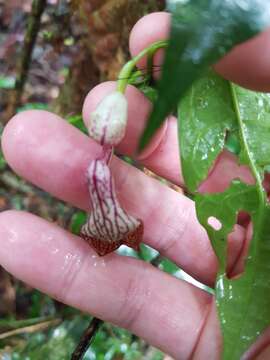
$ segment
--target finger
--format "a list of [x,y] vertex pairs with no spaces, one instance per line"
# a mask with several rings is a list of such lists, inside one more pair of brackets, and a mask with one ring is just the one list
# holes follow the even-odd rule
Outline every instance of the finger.
[[[18,174],[57,197],[85,210],[89,210],[89,196],[86,176],[86,172],[90,162],[100,154],[101,149],[85,135],[54,114],[42,111],[28,111],[15,116],[8,124],[4,131],[2,138],[2,147],[6,158],[10,165]],[[145,225],[144,242],[156,249],[164,255],[181,266],[187,272],[204,283],[212,285],[215,279],[217,268],[217,261],[205,231],[199,224],[197,220],[194,204],[191,200],[179,194],[152,178],[148,177],[139,170],[124,163],[117,158],[113,158],[111,167],[116,181],[116,187],[120,201],[127,211],[138,218],[143,219]],[[244,229],[238,226],[229,239],[232,252],[229,264],[234,264],[245,235]]]
[[211,304],[208,309],[208,313],[205,319],[204,325],[202,326],[200,334],[197,339],[197,342],[195,347],[191,358],[194,360],[208,359],[215,360],[220,360],[220,354],[222,347],[222,340],[219,322],[218,323],[218,318],[215,300],[213,299]]
[[270,351],[270,327],[268,327],[259,337],[255,344],[253,344],[249,350],[244,354],[241,360],[254,360],[252,359],[259,360],[267,360],[269,359]]
[[168,275],[141,261],[112,254],[104,258],[98,258],[87,244],[77,237],[64,231],[58,227],[30,214],[9,211],[0,214],[0,237],[1,241],[0,262],[3,267],[19,279],[61,301],[104,320],[125,328],[177,359],[188,359],[196,344],[198,335],[207,315],[211,296],[187,283]]
[[[142,154],[140,154],[137,158],[142,164],[157,174],[177,184],[183,184],[178,147],[177,123],[175,117],[170,117],[165,124],[157,133]],[[132,157],[136,157],[139,140],[144,130],[149,113],[151,109],[151,102],[138,90],[132,86],[128,86],[126,93],[128,104],[128,121],[125,138],[117,148],[118,152]],[[116,83],[112,82],[107,82],[99,85],[90,91],[85,100],[83,108],[83,116],[85,124],[89,122],[90,116],[102,99],[116,88]]]
[[[270,29],[267,30],[250,40],[236,47],[215,66],[215,69],[223,76],[228,79],[245,87],[259,91],[270,91],[270,39]],[[133,56],[137,54],[152,43],[161,40],[168,38],[170,26],[170,14],[163,12],[148,14],[138,21],[132,31],[130,38],[130,51]],[[154,61],[155,66],[159,66],[162,64],[163,56],[159,55]],[[140,64],[145,68],[145,61]]]
[[268,92],[270,89],[270,73],[269,69],[270,63],[269,59],[270,55],[270,29],[268,29],[254,38],[236,47],[215,66],[215,70],[225,78],[251,90]]

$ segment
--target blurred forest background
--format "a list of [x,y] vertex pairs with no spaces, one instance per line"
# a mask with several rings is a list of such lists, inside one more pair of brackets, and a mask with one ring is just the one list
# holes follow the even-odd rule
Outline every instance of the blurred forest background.
[[[73,0],[40,0],[0,0],[0,132],[13,114],[26,109],[44,109],[53,111],[64,117],[72,124],[82,129],[81,112],[82,103],[88,91],[101,81],[109,79],[115,80],[120,68],[128,58],[128,37],[131,28],[141,16],[153,11],[164,9],[164,0]],[[0,268],[0,359],[43,359],[54,360],[69,359],[83,331],[88,325],[90,317],[55,301],[17,280]],[[15,175],[6,163],[0,151],[0,212],[10,208],[29,211],[76,233],[85,219],[85,214],[57,200]],[[103,324],[85,358],[90,359],[147,359],[156,360],[169,358],[126,331],[116,328],[109,324]],[[144,246],[138,255],[123,246],[120,251],[123,255],[138,256],[149,262],[158,255],[154,250]],[[162,269],[180,278],[184,273],[166,259],[157,263]],[[40,18],[40,28],[37,32]]]

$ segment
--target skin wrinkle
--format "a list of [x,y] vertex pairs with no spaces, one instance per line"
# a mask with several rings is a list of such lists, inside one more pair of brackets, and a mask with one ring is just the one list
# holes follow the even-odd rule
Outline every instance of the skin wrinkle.
[[222,348],[222,344],[221,331],[217,313],[215,301],[215,297],[212,297],[210,303],[209,301],[207,315],[204,319],[203,326],[197,339],[196,346],[194,346],[194,350],[189,360],[203,360],[207,359],[216,360],[221,360],[221,356],[220,349]]
[[[164,254],[169,252],[184,236],[188,227],[192,208],[191,206],[184,207],[186,208],[181,209],[181,224],[180,228],[174,229],[173,229],[176,234],[171,238],[166,240],[166,243],[159,242],[157,246],[160,250],[160,252]],[[176,217],[178,205],[175,205],[170,212],[167,219],[165,219],[164,224],[169,224],[168,220],[172,217]],[[159,207],[156,207],[156,211],[159,210]]]
[[63,276],[59,294],[56,296],[60,299],[68,299],[69,297],[70,290],[72,290],[73,286],[73,285],[76,281],[76,280],[84,270],[88,262],[88,260],[90,256],[89,252],[83,252],[79,258],[75,256],[72,259],[72,261],[62,274]]
[[118,315],[119,320],[124,328],[133,329],[135,326],[136,321],[140,321],[140,318],[144,308],[147,308],[147,304],[152,294],[151,290],[151,286],[148,281],[147,284],[143,283],[143,288],[141,280],[142,278],[147,279],[147,269],[149,269],[149,264],[143,263],[140,269],[140,271],[136,276],[129,279],[127,287],[125,291],[125,295]]
[[212,302],[214,301],[214,297],[209,303],[206,308],[205,311],[205,315],[202,320],[201,328],[200,329],[196,340],[194,346],[188,359],[186,360],[193,360],[196,354],[196,352],[199,346],[200,340],[201,342],[202,335],[207,324],[211,310]]

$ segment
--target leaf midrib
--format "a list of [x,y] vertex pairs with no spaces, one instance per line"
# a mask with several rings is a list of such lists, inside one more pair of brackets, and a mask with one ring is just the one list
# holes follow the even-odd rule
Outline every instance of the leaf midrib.
[[[263,221],[264,217],[264,213],[266,201],[265,192],[261,181],[261,177],[256,165],[256,163],[249,148],[249,146],[245,136],[244,124],[242,119],[237,96],[235,89],[235,85],[229,82],[230,88],[234,109],[236,116],[239,128],[239,133],[240,139],[242,143],[242,148],[244,151],[249,164],[251,170],[256,182],[255,185],[259,198],[259,208],[255,218],[257,218],[257,227],[256,234],[254,231],[254,236],[251,241],[254,241],[254,245],[257,250],[261,238]],[[242,333],[245,322],[245,320],[242,321],[242,326],[239,327],[239,335],[237,338],[239,344],[240,334]],[[249,294],[246,296],[250,299],[252,295],[252,286],[248,290]],[[232,350],[234,354],[238,346],[236,343]],[[248,308],[246,314],[243,317],[243,319],[247,317],[249,313]],[[255,271],[251,282],[254,283]],[[250,300],[247,303],[247,308],[250,304]]]

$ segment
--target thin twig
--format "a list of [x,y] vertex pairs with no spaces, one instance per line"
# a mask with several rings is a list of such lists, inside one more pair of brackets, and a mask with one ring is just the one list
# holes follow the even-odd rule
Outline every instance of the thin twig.
[[[72,355],[70,360],[82,360],[89,347],[90,347],[99,329],[104,323],[105,322],[95,317],[91,320],[90,324],[83,334],[79,343]],[[158,267],[164,258],[159,254],[150,262],[153,266]],[[134,336],[134,340],[138,339],[136,338],[138,337]]]
[[15,88],[11,95],[10,102],[6,114],[6,121],[12,116],[16,113],[16,109],[20,106],[23,92],[24,88],[28,75],[31,63],[32,56],[41,23],[41,18],[44,11],[46,7],[47,0],[33,0],[31,13],[29,16],[23,47],[22,55],[17,65],[17,74]]
[[13,336],[18,335],[29,333],[33,333],[37,332],[42,331],[51,327],[58,325],[62,322],[62,319],[56,319],[52,320],[29,326],[5,332],[1,334],[0,335],[0,340],[2,340]]
[[7,171],[6,171],[0,174],[0,183],[1,183],[7,187],[27,195],[34,195],[35,193],[34,188],[30,185],[26,183],[17,177],[14,173]]
[[83,359],[84,356],[89,347],[92,343],[96,334],[103,323],[103,321],[99,319],[94,317],[91,321],[90,324],[83,334],[79,343],[72,355],[70,360],[79,360]]

